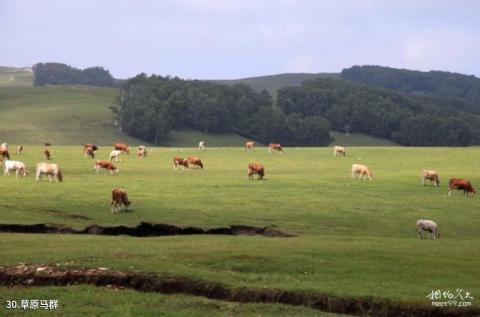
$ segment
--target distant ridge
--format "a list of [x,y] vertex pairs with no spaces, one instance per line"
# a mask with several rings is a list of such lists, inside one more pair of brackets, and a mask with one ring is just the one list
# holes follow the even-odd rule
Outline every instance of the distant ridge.
[[272,96],[276,96],[276,90],[287,86],[300,86],[302,82],[312,79],[321,78],[340,78],[340,73],[281,73],[283,74],[270,75],[254,77],[250,77],[241,79],[225,80],[209,80],[209,81],[221,84],[233,85],[234,84],[246,84],[257,90],[266,89]]

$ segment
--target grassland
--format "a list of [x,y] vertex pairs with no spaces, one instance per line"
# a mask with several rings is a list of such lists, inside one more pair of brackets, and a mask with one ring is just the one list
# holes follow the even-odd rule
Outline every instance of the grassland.
[[[258,236],[179,236],[148,238],[60,235],[14,234],[0,234],[2,249],[1,265],[14,265],[20,263],[49,263],[67,267],[85,267],[104,266],[115,269],[139,272],[154,272],[170,276],[181,276],[220,283],[232,287],[271,288],[329,294],[333,296],[371,296],[375,298],[412,303],[428,303],[426,296],[434,289],[454,290],[460,288],[470,291],[475,298],[480,293],[480,266],[478,198],[468,198],[459,193],[447,198],[445,185],[449,177],[465,177],[470,179],[474,186],[480,183],[480,168],[471,158],[480,155],[480,148],[437,148],[363,147],[349,148],[347,157],[333,157],[330,148],[287,148],[284,154],[268,154],[264,148],[249,153],[240,148],[210,148],[204,152],[192,149],[154,148],[145,160],[137,159],[131,155],[123,157],[118,175],[93,175],[93,160],[83,158],[80,147],[51,147],[53,161],[63,168],[65,183],[35,182],[33,178],[0,177],[0,192],[5,193],[0,204],[0,223],[44,223],[65,224],[79,228],[93,223],[133,225],[143,221],[209,228],[237,224],[272,226],[298,236],[291,238],[269,238]],[[131,211],[113,214],[109,210],[110,189],[120,186],[126,188],[133,203]],[[440,225],[440,240],[420,240],[416,238],[415,221],[421,218],[433,219]],[[205,163],[205,170],[172,170],[171,161],[173,156],[199,155]],[[371,167],[375,176],[375,181],[352,180],[348,171],[353,162],[361,162]],[[422,168],[438,169],[441,179],[441,188],[420,185],[419,173]],[[266,167],[266,181],[247,181],[246,166],[251,161],[262,162]],[[41,160],[41,147],[25,147],[25,154],[14,156],[31,166]],[[106,158],[110,148],[102,147],[98,153],[98,158]],[[89,300],[80,298],[76,301],[88,305]],[[18,296],[32,291],[17,290]],[[75,215],[85,216],[88,220],[78,219]]]
[[30,68],[20,68],[4,67],[0,66],[0,87],[28,87],[33,85],[33,75]]
[[334,131],[330,131],[330,135],[336,139],[330,145],[353,146],[397,146],[399,145],[390,140],[381,138],[375,137],[361,133],[351,133],[349,136],[344,133]]

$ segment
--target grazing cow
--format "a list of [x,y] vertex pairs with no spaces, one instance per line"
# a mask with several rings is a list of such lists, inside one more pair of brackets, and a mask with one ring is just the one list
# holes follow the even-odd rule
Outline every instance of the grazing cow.
[[182,169],[188,168],[188,160],[180,157],[175,157],[173,160],[174,164],[173,167],[176,171],[178,165],[182,166],[184,168]]
[[438,174],[436,171],[432,170],[422,170],[421,175],[422,185],[424,185],[425,187],[426,180],[429,180],[431,185],[432,182],[434,182],[435,187],[438,187],[439,185],[439,179]]
[[85,144],[84,146],[84,150],[87,148],[91,148],[93,152],[94,151],[95,151],[99,148],[94,144]]
[[256,174],[258,175],[258,180],[262,180],[265,174],[265,169],[263,165],[258,163],[249,163],[248,167],[249,171],[248,176],[249,176],[249,180],[253,180],[253,175]]
[[190,167],[190,165],[197,166],[203,169],[203,164],[200,158],[198,157],[188,157],[187,160],[187,167]]
[[23,150],[23,146],[22,145],[18,145],[20,146],[17,146],[16,150],[16,154],[22,154]]
[[51,158],[51,154],[49,150],[45,149],[43,153],[46,160],[50,160]]
[[115,150],[120,150],[126,153],[127,154],[129,154],[129,147],[125,144],[120,143],[116,143],[114,146]]
[[98,174],[100,169],[102,168],[106,170],[106,171],[110,171],[110,172],[112,176],[114,172],[118,173],[119,171],[117,167],[110,161],[104,160],[97,160],[94,166],[97,176]]
[[140,157],[143,158],[147,156],[147,150],[145,146],[141,145],[139,146],[138,147],[136,153],[137,157],[140,158]]
[[359,164],[353,164],[351,169],[352,177],[353,179],[358,173],[359,177],[357,178],[362,179],[366,179],[367,177],[371,180],[373,179],[373,175],[367,166]]
[[198,145],[198,149],[201,150],[205,150],[205,143],[204,141],[200,141]]
[[9,150],[4,150],[0,149],[0,161],[9,160],[10,160],[10,155],[8,151]]
[[95,156],[94,151],[92,147],[86,147],[85,149],[84,147],[84,152],[85,158],[90,157],[93,159],[95,158]]
[[430,239],[430,234],[433,234],[433,239],[441,238],[439,233],[437,224],[434,221],[430,220],[419,220],[416,222],[416,226],[419,240],[420,239],[422,239],[422,231],[428,231],[429,233],[429,237]]
[[337,154],[341,155],[346,156],[346,151],[344,147],[338,146],[334,146],[334,156],[337,156]]
[[253,151],[255,146],[255,142],[253,141],[248,141],[250,142],[246,142],[244,146],[245,150],[248,150]]
[[463,179],[459,179],[453,178],[449,180],[449,189],[448,193],[449,197],[451,195],[451,191],[452,189],[463,190],[463,193],[468,195],[472,195],[473,196],[476,192],[474,188],[472,186],[470,181]]
[[283,153],[283,150],[281,144],[270,143],[268,147],[268,150],[269,154],[272,150],[275,151],[276,151],[280,153]]
[[4,174],[5,176],[9,176],[11,171],[15,171],[16,177],[18,177],[19,172],[21,176],[28,176],[29,172],[26,168],[25,164],[23,162],[6,160],[4,163]]
[[6,143],[2,143],[0,146],[0,151],[8,151],[8,144]]
[[114,158],[116,162],[122,161],[120,159],[120,155],[124,152],[121,150],[115,150],[110,153],[110,161],[113,161]]
[[126,211],[131,203],[132,202],[128,200],[128,198],[127,194],[125,190],[120,188],[116,188],[112,190],[111,213],[120,211],[121,205],[125,205],[125,209]]
[[42,174],[48,175],[49,181],[52,182],[52,175],[54,178],[55,182],[59,181],[62,182],[63,180],[63,176],[57,164],[47,163],[37,163],[36,168],[36,180],[40,182]]

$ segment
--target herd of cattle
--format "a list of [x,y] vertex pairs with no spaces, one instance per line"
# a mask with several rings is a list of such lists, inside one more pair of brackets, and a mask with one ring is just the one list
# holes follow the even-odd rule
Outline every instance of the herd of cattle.
[[[129,154],[130,152],[128,145],[120,143],[116,143],[109,156],[110,160],[95,160],[94,169],[97,175],[102,168],[112,174],[120,172],[113,162],[121,162],[120,156],[124,153]],[[0,144],[0,163],[4,165],[4,175],[9,176],[11,172],[15,172],[16,176],[26,176],[30,173],[23,162],[11,160],[7,143]],[[43,175],[48,176],[50,182],[55,181],[63,182],[63,175],[58,165],[53,163],[45,163],[36,163],[36,180],[40,181]],[[123,203],[126,209],[131,203],[125,190],[120,188],[116,188],[112,190],[111,212],[118,212]],[[452,189],[463,190],[464,194],[473,196],[476,192],[470,181],[464,179],[453,178],[449,179],[448,194],[450,197]],[[202,161],[199,157],[191,156],[186,158],[178,157],[174,157],[173,162],[173,168],[176,169],[179,165],[184,169],[188,169],[193,167],[204,168]],[[434,240],[439,237],[438,225],[433,220],[418,220],[416,225],[419,238],[422,238],[421,231],[426,231],[433,235]],[[352,178],[365,179],[373,180],[373,174],[369,168],[365,165],[359,164],[353,164],[351,170]],[[427,181],[437,187],[439,186],[440,182],[438,174],[435,170],[422,170],[421,175],[421,183],[425,186]],[[263,179],[265,175],[265,167],[259,163],[248,163],[248,176],[249,180],[253,180],[253,175],[257,175],[259,180]],[[95,151],[99,148],[94,144],[85,144],[83,149],[85,158],[95,158]],[[147,148],[141,144],[136,150],[136,155],[139,159],[147,157]],[[271,143],[268,146],[268,152],[273,152],[284,153],[281,144]],[[334,146],[334,156],[340,155],[346,157],[346,148],[339,146]],[[255,151],[255,142],[250,141],[245,143],[244,148],[249,151]],[[46,160],[51,160],[51,154],[48,149],[49,143],[46,143],[43,153]],[[19,145],[16,149],[16,154],[22,154],[23,150],[23,146]],[[198,146],[199,150],[205,150],[205,142],[201,141]]]

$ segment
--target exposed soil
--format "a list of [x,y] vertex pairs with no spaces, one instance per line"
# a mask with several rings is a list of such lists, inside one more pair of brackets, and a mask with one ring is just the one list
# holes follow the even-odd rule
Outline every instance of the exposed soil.
[[146,222],[142,222],[138,225],[133,227],[123,226],[103,226],[95,224],[80,230],[75,229],[67,226],[42,224],[25,225],[21,224],[0,224],[0,232],[21,233],[50,233],[75,234],[114,235],[126,235],[138,237],[146,237],[159,236],[205,234],[220,235],[262,235],[268,237],[289,237],[294,236],[269,227],[256,227],[241,225],[232,225],[229,227],[224,227],[208,229],[204,229],[196,227],[179,227],[174,225],[164,224],[154,224]]
[[168,294],[179,293],[197,296],[201,296],[212,299],[246,303],[279,303],[293,305],[299,305],[325,311],[343,314],[377,316],[421,316],[425,317],[448,316],[480,316],[479,308],[435,308],[427,304],[394,303],[386,300],[379,300],[368,297],[362,298],[341,298],[318,294],[270,289],[240,288],[232,289],[217,283],[211,283],[185,278],[166,277],[153,274],[140,274],[129,272],[112,271],[106,268],[76,269],[64,270],[54,266],[44,265],[21,265],[13,267],[0,267],[0,285],[11,286],[65,286],[79,284],[124,288],[129,288],[145,292],[156,292]]

